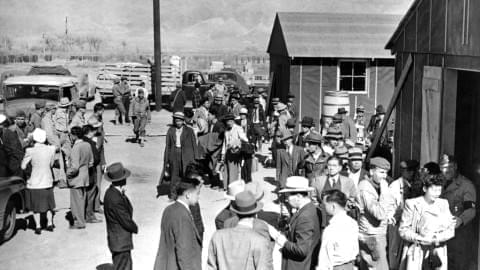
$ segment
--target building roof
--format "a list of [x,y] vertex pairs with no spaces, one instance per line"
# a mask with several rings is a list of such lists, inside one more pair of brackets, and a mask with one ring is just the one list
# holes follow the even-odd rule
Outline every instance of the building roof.
[[10,77],[4,81],[4,85],[32,85],[53,86],[72,86],[79,81],[74,77],[68,76],[46,75],[29,75],[27,76],[18,76]]
[[[279,12],[275,20],[275,24],[279,24],[281,33],[285,41],[286,53],[289,57],[331,57],[354,58],[393,58],[389,51],[383,48],[402,17],[397,15],[377,14],[353,14],[329,13]],[[278,45],[272,44],[272,39],[273,35],[280,34],[273,30],[267,52],[271,52],[273,47]]]
[[400,33],[405,27],[410,18],[417,8],[418,8],[420,1],[416,0],[412,2],[412,3],[405,15],[402,17],[394,31],[390,36],[385,46],[386,49],[392,49],[393,45],[396,41],[398,38]]

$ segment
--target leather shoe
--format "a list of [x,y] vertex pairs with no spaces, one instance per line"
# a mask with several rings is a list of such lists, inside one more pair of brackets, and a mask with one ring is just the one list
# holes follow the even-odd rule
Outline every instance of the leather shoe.
[[53,224],[51,225],[49,225],[44,229],[50,232],[53,232],[55,227]]
[[35,230],[35,234],[40,235],[41,233],[41,228],[36,228]]

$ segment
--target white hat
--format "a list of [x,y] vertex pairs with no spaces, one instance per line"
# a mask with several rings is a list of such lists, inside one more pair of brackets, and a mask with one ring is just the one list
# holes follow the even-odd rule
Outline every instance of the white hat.
[[4,114],[0,114],[0,124],[3,124],[3,121],[4,123],[7,118]]
[[235,201],[235,196],[241,192],[243,192],[245,189],[245,182],[242,180],[237,180],[228,185],[227,193],[225,194],[225,198],[226,198],[233,201],[234,199]]
[[248,114],[248,112],[247,108],[242,107],[240,110],[240,114]]
[[46,139],[46,131],[43,130],[39,128],[37,128],[32,132],[33,140],[39,143],[45,143]]
[[304,192],[313,191],[314,189],[315,188],[309,186],[309,181],[307,178],[300,176],[291,176],[286,179],[286,183],[285,188],[279,191],[280,193],[293,192]]

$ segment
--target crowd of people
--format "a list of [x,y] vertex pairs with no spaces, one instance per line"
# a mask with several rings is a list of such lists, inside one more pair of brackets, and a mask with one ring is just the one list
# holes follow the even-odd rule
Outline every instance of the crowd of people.
[[[201,255],[204,229],[199,206],[199,192],[203,185],[224,189],[230,204],[215,218],[216,230],[208,247],[207,269],[272,269],[272,253],[275,246],[280,248],[283,269],[463,269],[472,269],[475,255],[466,243],[468,235],[473,235],[472,221],[475,216],[476,193],[472,182],[459,174],[454,156],[444,155],[438,163],[430,162],[421,166],[415,159],[400,162],[401,177],[394,179],[389,175],[391,168],[391,153],[387,150],[391,141],[388,135],[380,134],[380,151],[374,151],[374,157],[366,161],[367,142],[377,135],[386,111],[380,105],[365,130],[364,107],[356,108],[357,116],[354,121],[343,107],[334,117],[322,119],[318,131],[313,118],[306,116],[300,120],[300,132],[296,133],[296,112],[293,95],[289,95],[286,105],[274,97],[270,99],[270,108],[266,107],[267,94],[261,90],[250,96],[227,90],[220,83],[206,92],[195,109],[185,108],[172,114],[173,122],[167,133],[162,181],[170,184],[169,198],[175,202],[167,207],[162,218],[161,235],[155,269],[202,269]],[[270,144],[271,164],[276,168],[275,189],[281,209],[280,217],[274,222],[266,218],[262,211],[264,192],[258,181],[252,179],[255,155],[263,151],[263,144]]]
[[[79,100],[72,102],[64,96],[57,104],[51,103],[47,104],[44,99],[34,103],[35,111],[28,115],[22,110],[17,110],[14,115],[8,115],[0,114],[0,139],[0,177],[18,176],[27,180],[25,198],[27,210],[33,212],[35,233],[40,235],[42,230],[53,231],[55,227],[53,219],[56,207],[53,187],[70,188],[70,205],[71,213],[67,216],[70,222],[70,229],[84,229],[87,223],[97,223],[103,221],[96,215],[103,213],[100,197],[101,184],[105,164],[104,145],[105,140],[102,121],[104,109],[102,102],[95,104],[92,116],[86,117],[86,100]],[[41,223],[42,216],[46,216],[46,224]]]

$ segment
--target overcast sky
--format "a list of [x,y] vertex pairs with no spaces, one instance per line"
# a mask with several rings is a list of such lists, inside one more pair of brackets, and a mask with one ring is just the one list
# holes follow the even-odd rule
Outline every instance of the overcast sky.
[[[262,52],[266,50],[276,11],[300,11],[317,12],[370,13],[404,14],[413,0],[161,0],[162,48],[171,51],[238,50],[253,47]],[[102,38],[110,48],[119,49],[124,41],[128,49],[148,52],[153,50],[152,0],[0,0],[0,36],[9,36],[16,44],[25,43],[33,44],[41,40],[43,34],[50,35],[59,35],[65,32],[65,17],[68,17],[68,27],[70,35],[79,36],[94,35]]]

